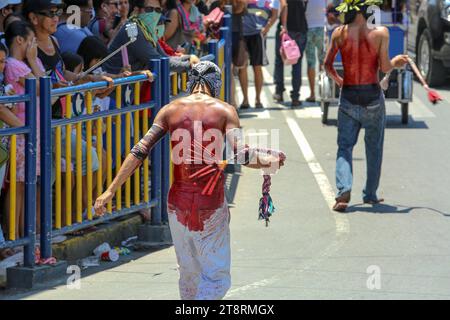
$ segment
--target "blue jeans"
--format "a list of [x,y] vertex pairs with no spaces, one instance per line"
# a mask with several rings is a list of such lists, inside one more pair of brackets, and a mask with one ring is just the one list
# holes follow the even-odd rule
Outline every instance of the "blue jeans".
[[5,243],[5,239],[2,231],[1,224],[0,227],[0,245],[3,245]]
[[376,193],[379,185],[383,153],[384,133],[386,118],[384,94],[381,93],[380,98],[366,107],[352,104],[347,100],[341,96],[339,104],[338,121],[338,147],[336,167],[336,183],[338,191],[337,197],[341,196],[345,193],[351,191],[353,179],[352,154],[355,145],[361,128],[365,129],[365,139],[367,170],[367,178],[365,187],[363,191],[363,201],[374,201],[378,200]]
[[[300,49],[302,56],[298,61],[298,63],[292,66],[292,85],[293,89],[291,92],[291,100],[298,100],[300,96],[300,89],[302,81],[301,74],[301,68],[302,58],[305,51],[307,40],[307,34],[299,32],[288,32],[288,35],[294,40],[295,40]],[[276,86],[276,93],[281,94],[285,91],[284,82],[284,65],[280,53],[281,41],[280,32],[281,28],[279,24],[276,33],[276,43],[275,48],[276,52],[275,67],[275,72],[274,79]]]

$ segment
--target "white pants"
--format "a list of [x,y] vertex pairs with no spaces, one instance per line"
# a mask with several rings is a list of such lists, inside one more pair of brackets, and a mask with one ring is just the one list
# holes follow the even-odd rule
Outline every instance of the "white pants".
[[231,285],[230,266],[231,255],[230,254],[230,231],[229,226],[230,216],[227,202],[225,200],[223,205],[212,214],[209,219],[204,222],[204,227],[203,231],[189,231],[188,227],[180,223],[177,219],[176,211],[169,210],[169,224],[178,262],[180,274],[179,285],[180,296],[182,300],[215,300],[223,298]]

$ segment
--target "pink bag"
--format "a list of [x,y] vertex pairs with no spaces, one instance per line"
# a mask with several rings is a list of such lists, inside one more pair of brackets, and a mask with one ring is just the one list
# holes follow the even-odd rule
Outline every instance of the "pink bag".
[[282,36],[281,41],[280,53],[284,64],[287,65],[293,65],[297,63],[301,56],[301,53],[299,48],[296,42],[289,37],[285,32]]
[[203,20],[204,24],[211,23],[217,25],[221,24],[222,19],[224,15],[224,12],[219,9],[221,8],[217,7],[208,15],[203,18]]

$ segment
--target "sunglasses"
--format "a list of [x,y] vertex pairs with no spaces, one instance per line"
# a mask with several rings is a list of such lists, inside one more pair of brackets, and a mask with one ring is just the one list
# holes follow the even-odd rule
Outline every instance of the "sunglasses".
[[153,7],[149,6],[147,7],[143,7],[144,11],[147,13],[155,12],[158,13],[162,13],[162,9],[159,7]]
[[46,11],[36,12],[40,15],[50,18],[59,17],[63,14],[63,10],[61,9],[59,9],[55,11]]

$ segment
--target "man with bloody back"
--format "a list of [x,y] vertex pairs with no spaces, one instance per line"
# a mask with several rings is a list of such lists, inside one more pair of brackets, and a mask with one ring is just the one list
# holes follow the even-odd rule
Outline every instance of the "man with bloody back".
[[[364,203],[375,204],[384,200],[378,198],[376,193],[378,188],[380,179],[386,118],[384,95],[379,84],[379,72],[388,73],[394,68],[400,68],[408,62],[406,55],[399,55],[389,60],[389,32],[387,28],[368,24],[368,8],[372,5],[379,5],[382,0],[344,0],[337,10],[345,14],[345,23],[333,32],[330,45],[325,60],[325,69],[341,89],[338,119],[338,147],[336,169],[336,182],[338,191],[335,204],[333,209],[340,212],[345,211],[350,200],[353,179],[352,156],[353,149],[357,141],[360,129],[365,128],[365,138],[367,169],[367,179],[363,194]],[[344,72],[343,79],[336,71],[333,66],[334,59],[340,50]]]
[[96,214],[105,213],[105,206],[113,197],[116,191],[142,163],[152,148],[166,133],[170,133],[172,145],[172,160],[174,164],[174,180],[168,196],[169,224],[180,270],[179,288],[181,299],[222,299],[231,285],[230,272],[230,249],[229,210],[224,194],[224,179],[223,170],[227,162],[222,160],[224,140],[225,136],[232,146],[235,159],[252,168],[276,169],[284,164],[285,156],[267,154],[243,145],[237,132],[240,127],[238,115],[235,108],[217,99],[222,84],[220,68],[210,62],[200,62],[194,66],[189,75],[188,89],[190,96],[178,99],[163,107],[157,115],[151,128],[142,140],[133,148],[123,164],[116,178],[103,195],[97,199],[95,206]]

